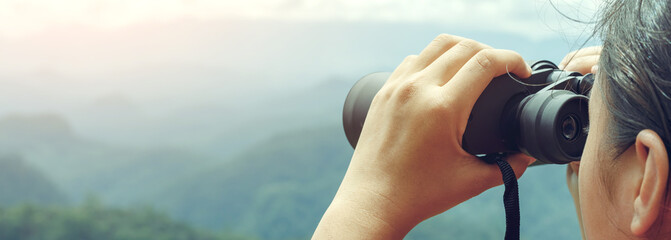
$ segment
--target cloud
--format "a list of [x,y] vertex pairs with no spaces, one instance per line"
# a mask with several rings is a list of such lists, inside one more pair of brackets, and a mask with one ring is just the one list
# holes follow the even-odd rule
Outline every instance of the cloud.
[[92,25],[100,27],[117,27],[149,21],[172,20],[178,18],[223,19],[239,18],[268,19],[286,19],[304,21],[346,21],[350,22],[369,21],[428,23],[446,26],[445,29],[466,28],[482,31],[498,31],[524,35],[536,39],[541,39],[558,31],[568,34],[580,33],[584,26],[571,24],[569,20],[561,16],[552,6],[554,5],[561,11],[574,18],[590,20],[598,6],[600,0],[449,0],[417,0],[413,1],[397,0],[266,0],[178,0],[144,1],[92,0],[5,0],[0,3],[0,22],[9,23],[0,25],[0,36],[17,37],[33,34],[55,26],[72,25]]
[[[573,24],[570,20],[560,14],[560,12],[573,18],[590,21],[597,8],[599,1],[573,1],[539,0],[535,1],[521,0],[453,0],[449,1],[437,0],[406,1],[400,0],[374,0],[370,1],[348,0],[315,0],[311,1],[287,0],[271,4],[258,4],[263,8],[243,9],[241,15],[263,18],[275,18],[311,20],[370,21],[403,22],[416,22],[443,25],[447,28],[467,28],[483,31],[499,31],[525,35],[534,38],[543,38],[558,31],[573,34],[582,32],[583,26]],[[267,3],[272,1],[257,1]]]

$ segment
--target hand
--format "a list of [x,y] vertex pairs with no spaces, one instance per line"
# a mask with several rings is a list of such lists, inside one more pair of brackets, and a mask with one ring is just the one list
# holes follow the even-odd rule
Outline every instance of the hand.
[[559,65],[559,69],[563,69],[563,70],[579,72],[584,75],[588,73],[596,74],[598,67],[598,63],[602,48],[602,46],[593,46],[574,51],[566,55]]
[[[502,183],[502,177],[498,166],[487,164],[463,150],[461,144],[468,117],[475,102],[484,89],[494,77],[511,72],[523,78],[530,77],[531,70],[517,53],[507,50],[498,50],[472,40],[448,35],[440,35],[417,56],[408,56],[397,68],[374,98],[347,173],[332,203],[315,233],[316,238],[323,225],[337,225],[338,215],[349,215],[348,231],[357,231],[352,222],[361,217],[373,220],[359,221],[363,224],[380,223],[373,227],[366,227],[357,236],[377,231],[377,233],[365,236],[378,238],[401,237],[417,224],[489,189]],[[507,159],[519,178],[533,159],[523,154],[516,154]]]

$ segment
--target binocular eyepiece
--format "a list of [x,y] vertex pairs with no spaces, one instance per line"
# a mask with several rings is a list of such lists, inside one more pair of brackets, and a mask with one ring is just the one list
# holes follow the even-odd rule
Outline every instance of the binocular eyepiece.
[[[469,117],[462,141],[462,148],[471,154],[481,157],[492,154],[511,153],[522,152],[537,159],[537,164],[562,164],[580,160],[587,136],[588,116],[588,95],[594,80],[593,74],[582,75],[579,73],[560,70],[551,61],[539,61],[531,64],[532,74],[528,79],[520,79],[511,74],[502,75],[493,79],[476,101]],[[374,97],[392,73],[374,73],[363,77],[351,89],[344,104],[343,115],[343,124],[346,135],[352,147],[356,147],[369,107]]]

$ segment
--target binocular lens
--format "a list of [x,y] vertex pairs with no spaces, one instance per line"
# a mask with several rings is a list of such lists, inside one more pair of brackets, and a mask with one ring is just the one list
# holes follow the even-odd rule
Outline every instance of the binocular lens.
[[562,128],[563,136],[566,140],[571,141],[575,140],[575,139],[578,135],[579,124],[575,116],[573,115],[569,115],[564,118],[562,125]]
[[520,139],[519,146],[522,151],[544,163],[563,164],[579,160],[586,140],[587,134],[581,130],[584,128],[583,124],[588,124],[588,97],[564,90],[550,90],[541,92],[529,96],[527,100],[523,104],[519,114],[520,130]]

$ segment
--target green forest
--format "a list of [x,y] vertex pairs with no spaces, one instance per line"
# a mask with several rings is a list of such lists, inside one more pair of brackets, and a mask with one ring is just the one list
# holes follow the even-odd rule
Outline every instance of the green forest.
[[68,239],[89,240],[144,240],[148,239],[165,240],[239,240],[258,239],[253,237],[236,234],[225,231],[213,231],[195,227],[190,224],[176,220],[150,206],[136,206],[123,208],[106,206],[96,197],[90,197],[78,204],[73,205],[62,192],[41,173],[16,156],[5,156],[0,158],[0,239],[13,240],[63,240]]
[[20,205],[8,208],[0,208],[0,239],[15,240],[59,240],[64,239],[93,240],[144,240],[149,239],[168,240],[250,240],[254,238],[227,233],[218,233],[197,229],[185,223],[173,220],[165,214],[160,213],[150,208],[141,208],[119,209],[105,207],[95,200],[90,200],[77,207],[26,205]]

